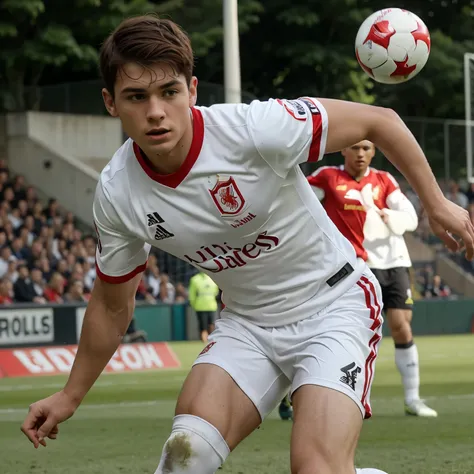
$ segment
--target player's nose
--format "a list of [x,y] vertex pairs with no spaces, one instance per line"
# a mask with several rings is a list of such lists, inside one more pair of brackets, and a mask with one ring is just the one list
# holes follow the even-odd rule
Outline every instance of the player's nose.
[[164,119],[165,115],[164,104],[159,98],[152,96],[148,102],[147,117],[148,120],[156,121],[160,121]]

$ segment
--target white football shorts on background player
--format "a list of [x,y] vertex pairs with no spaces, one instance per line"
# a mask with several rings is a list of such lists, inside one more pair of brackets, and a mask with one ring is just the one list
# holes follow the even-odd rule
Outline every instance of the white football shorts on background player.
[[263,420],[276,406],[290,388],[292,393],[300,387],[308,384],[326,387],[346,394],[358,405],[364,418],[371,417],[370,394],[378,348],[382,335],[382,300],[380,286],[371,271],[367,269],[356,284],[340,298],[316,314],[298,322],[277,327],[260,327],[225,309],[216,323],[216,329],[209,337],[209,343],[196,360],[195,364],[207,363],[217,365],[226,371],[255,405]]

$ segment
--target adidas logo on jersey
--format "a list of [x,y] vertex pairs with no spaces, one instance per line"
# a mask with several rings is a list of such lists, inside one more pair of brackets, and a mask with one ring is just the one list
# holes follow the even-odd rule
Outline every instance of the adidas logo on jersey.
[[164,222],[164,221],[160,215],[156,212],[152,213],[147,214],[148,222],[147,224],[149,228],[150,227],[154,225],[160,224]]
[[169,238],[174,237],[174,234],[165,229],[161,224],[165,222],[163,218],[156,212],[147,214],[147,223],[148,227],[157,226],[155,231],[154,238],[156,240],[163,240]]

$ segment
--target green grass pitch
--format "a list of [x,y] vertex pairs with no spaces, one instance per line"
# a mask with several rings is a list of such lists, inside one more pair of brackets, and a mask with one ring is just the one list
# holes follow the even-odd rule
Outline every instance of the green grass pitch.
[[[154,474],[163,444],[169,434],[176,396],[193,359],[203,346],[199,343],[173,343],[173,347],[183,364],[183,369],[102,376],[74,417],[62,425],[58,440],[48,442],[48,448],[35,450],[21,433],[19,428],[29,404],[61,388],[65,377],[47,377],[0,380],[0,474]],[[372,394],[373,418],[365,422],[357,454],[357,464],[362,467],[376,467],[393,474],[474,474],[474,335],[442,337],[418,337],[416,341],[420,352],[422,395],[439,413],[438,419],[419,419],[404,416],[401,383],[394,364],[394,349],[390,339],[386,337],[381,346]],[[282,422],[274,412],[262,426],[232,453],[219,473],[226,474],[289,474],[289,441],[292,422]]]

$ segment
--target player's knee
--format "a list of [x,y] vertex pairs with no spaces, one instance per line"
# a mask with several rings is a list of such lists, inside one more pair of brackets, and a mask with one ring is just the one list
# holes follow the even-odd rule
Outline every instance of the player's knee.
[[190,415],[179,415],[175,417],[171,434],[164,446],[159,466],[155,474],[214,474],[226,459],[229,453],[229,449],[225,441],[216,428],[204,420],[198,417]]
[[398,319],[392,321],[390,325],[391,333],[394,340],[398,343],[407,343],[411,341],[413,337],[412,334],[411,325],[409,321],[404,320],[400,318],[396,318]]

